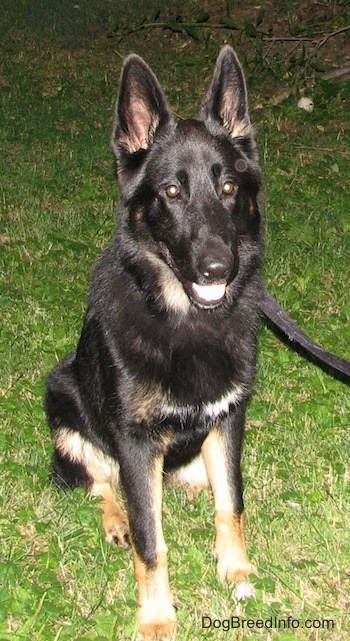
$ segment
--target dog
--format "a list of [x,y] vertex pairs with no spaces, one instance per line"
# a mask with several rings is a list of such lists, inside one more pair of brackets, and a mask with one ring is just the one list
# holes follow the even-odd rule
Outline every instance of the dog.
[[[226,44],[220,52],[198,118],[176,121],[155,75],[142,59],[134,54],[127,56],[122,71],[112,139],[120,188],[119,220],[115,237],[94,265],[88,306],[78,347],[53,369],[48,379],[45,407],[54,442],[54,472],[56,481],[63,486],[82,486],[101,500],[106,539],[132,548],[139,603],[137,622],[139,639],[168,641],[174,635],[176,616],[168,579],[167,549],[162,530],[162,489],[164,479],[200,488],[210,483],[215,503],[215,551],[219,578],[235,586],[238,598],[253,594],[248,576],[256,571],[246,551],[241,463],[246,408],[254,382],[261,301],[264,295],[261,274],[263,250],[263,197],[255,131],[250,121],[246,84],[240,63],[233,49]],[[117,492],[118,485],[123,492],[127,514],[121,508]]]

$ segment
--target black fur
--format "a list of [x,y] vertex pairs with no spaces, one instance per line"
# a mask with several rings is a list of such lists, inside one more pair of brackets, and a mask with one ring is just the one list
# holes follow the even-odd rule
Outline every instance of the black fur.
[[[139,502],[137,480],[140,471],[133,463],[123,464],[132,455],[141,467],[158,449],[164,449],[165,467],[174,468],[195,456],[217,417],[206,415],[203,406],[216,403],[234,389],[243,389],[236,404],[244,408],[254,381],[260,296],[262,292],[260,273],[262,250],[262,205],[261,182],[254,132],[250,124],[244,79],[234,52],[227,47],[223,52],[198,119],[175,122],[156,79],[142,60],[133,54],[127,59],[123,71],[112,144],[117,157],[121,194],[119,224],[115,238],[96,263],[93,273],[89,305],[78,347],[50,375],[46,400],[47,415],[53,432],[63,426],[76,431],[120,465],[121,482],[128,501],[132,531],[139,518],[133,515],[133,506]],[[54,461],[57,473],[66,483],[89,485],[89,472],[56,452]],[[192,284],[226,283],[225,298],[216,302],[199,300],[192,291]],[[146,410],[133,407],[134,385],[152,397],[154,388],[159,394]],[[229,408],[231,430],[234,434],[235,413],[242,413],[233,403]],[[166,194],[168,185],[175,185],[179,193],[175,198]],[[224,193],[223,186],[228,180],[233,186],[233,193]],[[142,543],[138,540],[140,554],[146,558],[146,543]],[[172,290],[181,303],[171,304]],[[166,434],[166,448],[161,438]]]
[[[243,494],[240,462],[243,442],[245,411],[254,381],[260,310],[284,332],[344,376],[349,375],[349,363],[325,353],[300,331],[263,287],[260,275],[262,256],[263,199],[255,136],[250,122],[244,75],[231,47],[223,47],[198,118],[176,123],[156,77],[142,60],[133,54],[127,58],[123,70],[111,145],[116,155],[121,193],[117,235],[98,260],[93,271],[88,310],[77,349],[54,368],[49,377],[45,405],[55,444],[53,463],[56,481],[63,486],[82,486],[105,497],[106,536],[126,541],[126,521],[113,497],[113,484],[119,477],[126,501],[132,542],[138,571],[141,605],[138,628],[145,639],[170,639],[174,621],[171,603],[165,602],[168,615],[158,614],[157,601],[167,589],[159,546],[162,541],[155,515],[158,508],[155,467],[160,460],[165,474],[172,473],[198,456],[202,449],[211,483],[227,479],[232,522],[231,538],[236,551],[232,556],[221,539],[219,550],[228,579],[247,576],[252,568],[246,556],[242,530]],[[209,434],[218,434],[214,446],[221,457],[217,471],[205,443]],[[154,579],[160,566],[162,579]]]
[[[252,390],[255,372],[258,328],[261,312],[287,335],[348,380],[350,363],[328,354],[303,334],[266,291],[261,282],[263,207],[261,179],[254,131],[250,122],[244,75],[232,48],[224,47],[219,55],[213,78],[197,119],[176,122],[155,76],[139,56],[129,55],[123,69],[111,144],[116,156],[121,193],[118,230],[114,239],[97,261],[93,271],[88,308],[77,349],[54,368],[49,377],[45,405],[55,444],[53,463],[56,482],[63,486],[83,486],[105,498],[104,523],[107,537],[127,541],[127,522],[112,494],[119,475],[126,502],[140,597],[139,631],[142,639],[171,639],[175,618],[165,575],[166,564],[159,527],[159,490],[156,471],[159,460],[166,475],[186,465],[202,451],[216,500],[220,523],[229,533],[233,549],[217,531],[218,562],[229,581],[244,580],[253,569],[246,555],[242,521],[243,493],[240,463],[244,432],[245,409]],[[231,521],[221,512],[224,494],[220,497],[220,482],[228,483]],[[216,469],[206,443],[221,456]]]

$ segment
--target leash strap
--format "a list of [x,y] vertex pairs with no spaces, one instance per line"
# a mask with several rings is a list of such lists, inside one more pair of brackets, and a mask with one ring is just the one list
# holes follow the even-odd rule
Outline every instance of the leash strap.
[[313,341],[284,310],[273,296],[265,289],[260,304],[260,308],[274,331],[280,331],[287,339],[293,349],[297,351],[297,345],[301,348],[314,360],[335,377],[349,384],[350,382],[350,361],[335,355],[329,352]]

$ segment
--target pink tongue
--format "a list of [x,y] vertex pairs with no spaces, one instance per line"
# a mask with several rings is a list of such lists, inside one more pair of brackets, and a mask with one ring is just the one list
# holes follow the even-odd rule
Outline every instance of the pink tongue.
[[197,296],[202,300],[208,302],[214,302],[222,299],[225,293],[226,285],[225,283],[221,284],[205,285],[199,285],[196,283],[192,283],[192,287]]

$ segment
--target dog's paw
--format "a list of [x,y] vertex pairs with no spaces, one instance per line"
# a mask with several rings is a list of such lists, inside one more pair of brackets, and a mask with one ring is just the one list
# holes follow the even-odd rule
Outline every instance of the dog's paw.
[[244,591],[248,593],[244,596],[236,597],[239,599],[249,596],[247,585],[251,587],[250,592],[254,591],[248,580],[249,575],[257,573],[256,569],[253,564],[249,561],[248,557],[244,555],[238,555],[234,552],[227,552],[224,554],[219,554],[217,557],[217,569],[219,578],[222,582],[227,581],[231,584],[237,586],[236,588],[237,594],[243,595]]
[[255,598],[255,590],[248,578],[252,574],[257,574],[256,568],[250,562],[248,558],[242,558],[238,564],[236,556],[230,559],[230,557],[226,556],[224,561],[218,562],[218,574],[221,581],[228,581],[230,584],[235,586],[233,593],[234,599],[239,602],[240,601],[251,598]]
[[145,624],[139,628],[139,634],[136,641],[172,641],[174,638],[175,623],[165,622],[163,623]]
[[237,601],[241,601],[247,599],[254,599],[256,596],[255,590],[252,584],[248,581],[240,581],[236,586],[233,595],[236,600]]
[[127,516],[120,510],[107,513],[109,514],[105,513],[103,517],[103,525],[105,533],[105,538],[108,543],[115,542],[116,544],[126,548],[130,547],[129,530],[129,526]]
[[175,610],[171,603],[164,603],[158,602],[155,606],[145,605],[140,608],[138,616],[138,634],[137,641],[172,641],[174,638],[176,619]]

